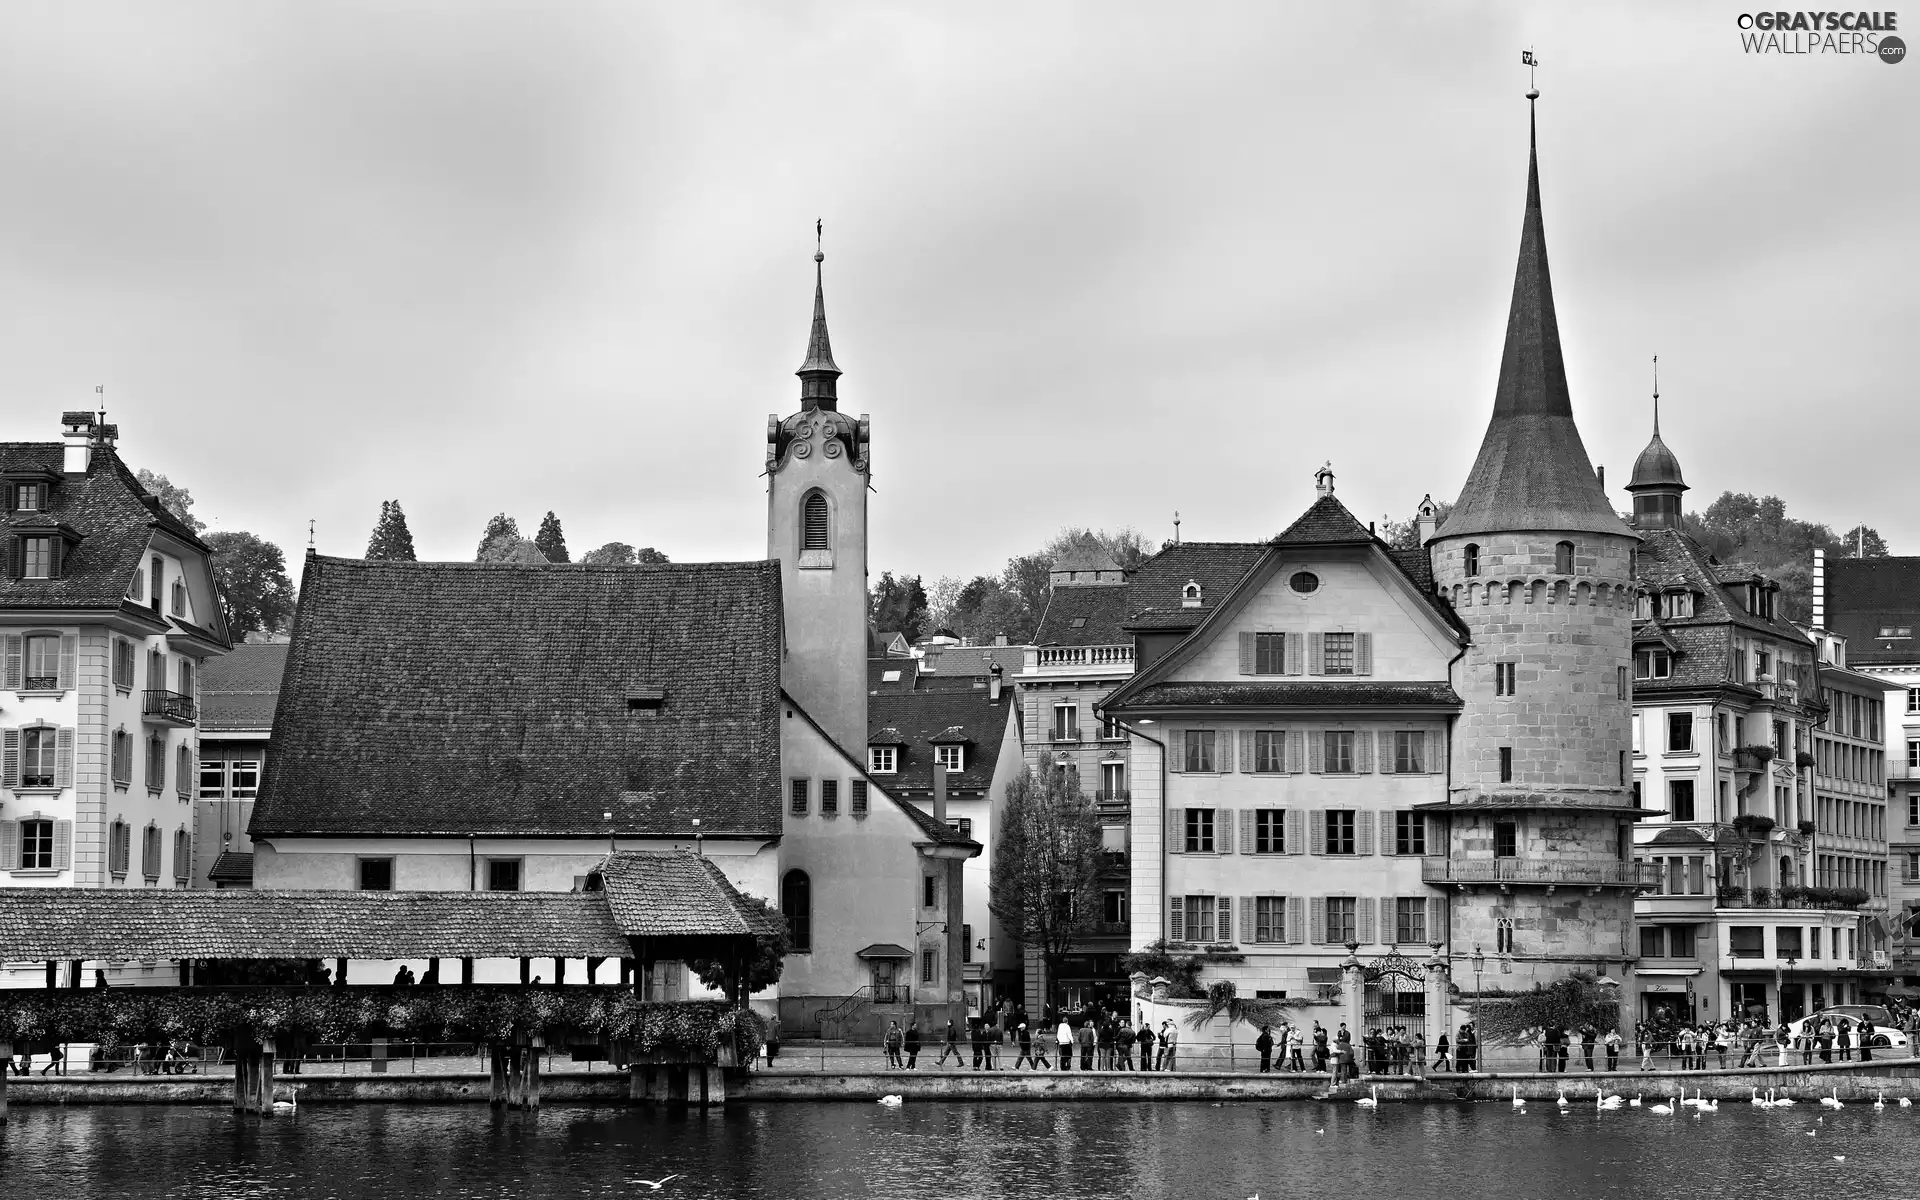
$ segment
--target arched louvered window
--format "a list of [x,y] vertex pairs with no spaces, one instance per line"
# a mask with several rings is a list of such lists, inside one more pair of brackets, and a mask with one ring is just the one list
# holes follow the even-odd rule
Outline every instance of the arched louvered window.
[[824,495],[815,491],[806,497],[803,508],[803,550],[829,550],[829,505]]
[[1555,555],[1555,572],[1559,574],[1572,574],[1573,568],[1574,544],[1569,541],[1561,541],[1556,544]]
[[781,892],[781,908],[788,924],[791,952],[811,952],[811,892],[810,879],[806,872],[792,869],[783,878]]

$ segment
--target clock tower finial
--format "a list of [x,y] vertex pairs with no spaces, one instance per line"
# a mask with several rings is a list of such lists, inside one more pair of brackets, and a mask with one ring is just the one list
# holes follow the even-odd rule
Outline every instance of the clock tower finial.
[[796,373],[802,381],[802,410],[837,411],[837,379],[842,373],[833,360],[824,308],[823,277],[823,220],[816,220],[816,290],[811,328],[805,361]]

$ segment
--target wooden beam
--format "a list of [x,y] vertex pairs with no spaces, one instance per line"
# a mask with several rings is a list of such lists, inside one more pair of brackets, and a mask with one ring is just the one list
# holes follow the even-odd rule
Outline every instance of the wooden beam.
[[335,963],[335,984],[342,986],[348,985],[348,958],[336,958]]
[[531,982],[531,958],[524,957],[520,959],[520,981],[522,985],[529,985]]
[[58,985],[57,975],[58,963],[54,960],[47,960],[45,967],[45,986],[49,989],[56,989]]
[[462,975],[461,980],[462,984],[470,986],[474,983],[474,958],[469,957],[461,959],[462,969]]
[[565,984],[565,978],[566,958],[556,956],[553,960],[555,977],[554,983],[556,987]]
[[84,960],[71,960],[69,966],[70,972],[68,985],[70,989],[79,989],[82,985]]
[[489,1102],[492,1107],[501,1108],[507,1104],[509,1091],[508,1078],[507,1048],[497,1042],[488,1043],[488,1054],[490,1085]]

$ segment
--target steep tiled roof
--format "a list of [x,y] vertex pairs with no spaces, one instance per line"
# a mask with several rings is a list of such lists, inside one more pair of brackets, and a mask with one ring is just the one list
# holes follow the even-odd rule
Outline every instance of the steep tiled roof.
[[914,690],[918,679],[918,660],[910,657],[902,658],[885,657],[868,659],[868,687],[870,694],[881,690],[909,692]]
[[633,953],[602,894],[580,893],[0,888],[0,959],[340,958],[381,959],[444,957],[620,957]]
[[223,850],[217,857],[208,874],[208,879],[215,884],[251,884],[254,876],[254,854]]
[[1343,707],[1428,706],[1459,708],[1464,703],[1448,684],[1441,682],[1313,682],[1230,683],[1226,682],[1175,682],[1150,685],[1126,701],[1129,708],[1151,708],[1167,706],[1198,706],[1326,709]]
[[1321,496],[1285,531],[1275,541],[1285,545],[1366,543],[1374,538],[1372,531],[1362,524],[1330,493]]
[[[1713,686],[1732,680],[1728,626],[1802,645],[1809,640],[1789,622],[1756,616],[1730,595],[1722,576],[1726,568],[1713,562],[1703,547],[1679,529],[1645,529],[1636,562],[1636,583],[1648,590],[1686,589],[1695,595],[1693,616],[1659,618],[1658,627],[1677,647],[1672,677],[1663,681],[1641,681],[1635,684],[1638,692]],[[1742,569],[1732,577],[1742,580],[1753,577],[1753,572]],[[1649,621],[1637,622],[1636,631],[1649,628]]]
[[1096,546],[1075,546],[1054,560],[1050,568],[1055,572],[1064,571],[1118,572],[1122,568],[1105,549]]
[[1127,613],[1128,584],[1111,584],[1056,587],[1051,591],[1034,639],[1035,645],[1067,647],[1120,644],[1130,640],[1120,626]]
[[[1127,589],[1125,628],[1192,628],[1213,610],[1268,549],[1267,543],[1211,543],[1191,542],[1172,545],[1145,561],[1135,570]],[[1201,606],[1189,608],[1182,605],[1182,590],[1190,579],[1202,587]]]
[[963,755],[964,771],[948,774],[950,790],[984,791],[989,786],[1015,705],[1013,688],[1005,687],[998,703],[989,702],[987,691],[924,691],[909,695],[886,694],[869,697],[869,726],[876,742],[881,741],[881,730],[893,730],[898,736],[897,773],[887,777],[883,786],[904,791],[931,791],[935,741],[955,741],[955,730],[968,741]]
[[[838,745],[801,706],[783,693],[783,699],[830,746],[844,756],[845,762],[883,798],[911,820],[928,840],[938,844],[967,848],[977,855],[981,849],[980,844],[942,823],[935,821],[928,813],[902,798],[899,792],[901,786],[892,775],[883,780],[866,773],[864,757],[859,748],[849,749]],[[922,697],[942,696],[949,698],[977,693],[920,693]],[[1003,692],[1003,704],[1012,693],[1010,689]],[[905,745],[905,738],[902,734],[898,744]],[[870,712],[876,701],[870,698]],[[869,729],[874,728],[870,718]]]
[[777,932],[761,909],[749,905],[712,859],[690,854],[623,851],[609,854],[595,869],[616,924],[627,937],[688,936],[766,936]]
[[229,653],[209,661],[201,674],[199,690],[200,705],[199,726],[204,735],[227,731],[270,729],[290,645],[283,643],[252,643],[235,646]]
[[1826,567],[1826,618],[1829,628],[1847,638],[1847,658],[1851,665],[1894,665],[1920,663],[1920,638],[1880,638],[1881,629],[1905,626],[1920,633],[1920,557],[1884,557],[1869,559],[1828,559]]
[[[684,835],[696,816],[708,836],[778,836],[782,830],[780,799],[781,611],[777,562],[620,567],[375,562],[309,556],[274,728],[274,758],[252,818],[254,836],[363,834]],[[630,708],[630,693],[662,690],[663,706]]]
[[1024,668],[1024,648],[1020,646],[950,646],[930,647],[922,659],[916,685],[920,689],[944,687],[970,688],[989,677],[993,665],[1001,665],[1003,680],[1008,680]]
[[[64,556],[59,580],[16,579],[0,571],[0,608],[119,608],[157,528],[192,546],[205,549],[196,535],[163,509],[139,483],[110,447],[95,446],[85,475],[63,475],[64,447],[61,443],[0,443],[0,471],[50,471],[59,477],[46,513],[0,513],[0,541],[10,529],[59,523],[81,534],[81,541]],[[215,615],[209,637],[224,641]],[[149,610],[128,605],[128,611],[147,614]]]

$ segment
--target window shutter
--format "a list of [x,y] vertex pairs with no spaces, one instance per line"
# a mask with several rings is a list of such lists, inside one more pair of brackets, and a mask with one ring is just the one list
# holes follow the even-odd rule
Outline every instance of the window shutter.
[[16,789],[20,786],[21,754],[21,734],[19,730],[9,729],[0,735],[4,740],[4,748],[0,755],[3,759],[4,775],[4,786],[9,789]]
[[1375,848],[1375,813],[1366,809],[1356,812],[1355,845],[1356,853],[1362,855],[1372,855]]
[[1354,764],[1355,773],[1360,774],[1373,773],[1374,732],[1366,730],[1358,730],[1355,735]]
[[71,727],[60,727],[56,734],[56,762],[55,785],[58,789],[73,787],[75,739],[76,730]]
[[1186,763],[1185,730],[1171,728],[1167,733],[1167,748],[1168,768],[1170,773],[1186,773]]
[[1215,809],[1216,847],[1217,852],[1223,854],[1233,854],[1235,850],[1234,828],[1235,830],[1234,810],[1222,808]]
[[1257,941],[1258,930],[1255,897],[1247,896],[1240,899],[1240,930],[1242,940],[1249,943]]
[[1324,731],[1317,729],[1307,731],[1307,745],[1308,771],[1316,774],[1323,773],[1324,743]]
[[112,847],[114,868],[117,873],[124,874],[128,871],[130,862],[130,837],[131,827],[123,821],[117,825]]
[[1244,854],[1255,854],[1257,844],[1254,831],[1255,812],[1251,809],[1241,810],[1239,815],[1240,827],[1240,852]]
[[1177,942],[1185,941],[1184,914],[1184,896],[1170,896],[1169,901],[1169,919],[1168,924],[1169,940]]
[[1322,634],[1317,632],[1307,633],[1308,653],[1307,674],[1316,676],[1323,674],[1323,641]]
[[1230,943],[1234,941],[1232,922],[1233,902],[1231,897],[1222,895],[1218,898],[1216,935],[1219,942]]
[[1397,898],[1393,897],[1382,897],[1379,901],[1379,917],[1381,924],[1380,943],[1392,946],[1398,945]]
[[1327,940],[1327,914],[1325,897],[1315,896],[1310,899],[1310,940],[1315,944],[1325,944]]
[[1285,919],[1285,941],[1291,944],[1303,944],[1306,938],[1304,906],[1298,897],[1282,897]]
[[1239,675],[1250,675],[1255,673],[1256,661],[1256,635],[1251,632],[1239,632],[1238,637]]
[[1316,855],[1324,855],[1326,851],[1325,846],[1325,822],[1323,810],[1314,809],[1308,811],[1310,846],[1310,853]]
[[1360,676],[1368,676],[1372,674],[1371,634],[1367,632],[1358,632],[1355,636],[1355,651],[1354,674]]
[[1254,732],[1250,730],[1243,730],[1238,733],[1239,749],[1238,770],[1243,773],[1251,773],[1256,769],[1257,763],[1254,744]]
[[71,855],[73,822],[69,820],[60,820],[55,822],[54,830],[53,865],[56,870],[68,870],[71,866]]
[[1283,822],[1286,853],[1296,855],[1304,853],[1306,848],[1305,826],[1306,814],[1303,810],[1290,808],[1285,810]]
[[1216,771],[1223,773],[1231,773],[1236,769],[1235,746],[1237,739],[1232,730],[1220,730],[1215,732],[1215,751],[1217,759],[1214,765]]
[[183,800],[190,796],[190,778],[193,773],[193,761],[190,744],[184,743],[177,750],[176,791]]
[[10,871],[18,868],[19,864],[20,847],[19,826],[17,822],[10,821],[0,822],[0,870]]
[[1397,734],[1392,730],[1382,730],[1377,732],[1378,744],[1378,772],[1384,774],[1396,773],[1395,741]]
[[1303,674],[1302,649],[1302,639],[1299,634],[1290,632],[1285,635],[1283,650],[1285,673],[1289,675],[1299,675]]
[[1375,914],[1375,898],[1362,896],[1355,899],[1356,917],[1356,935],[1358,942],[1365,946],[1376,943]]
[[5,638],[4,689],[16,691],[21,690],[23,686],[24,662],[23,635],[9,633]]
[[48,579],[57,580],[62,577],[62,565],[64,554],[64,538],[57,536],[48,538]]
[[[1380,854],[1390,856],[1396,854],[1396,826],[1397,822],[1394,818],[1396,814],[1383,812],[1379,830]],[[1423,819],[1416,816],[1416,820]]]
[[143,875],[149,879],[156,879],[160,872],[158,839],[154,836],[158,830],[150,824],[143,832]]
[[1287,747],[1286,766],[1289,773],[1302,773],[1305,769],[1306,763],[1304,749],[1304,733],[1296,728],[1286,734]]
[[1170,808],[1168,814],[1167,846],[1170,853],[1180,853],[1184,851],[1184,809]]
[[75,688],[76,674],[76,637],[72,635],[61,635],[58,668],[58,687],[62,690],[71,690]]
[[1427,900],[1427,934],[1429,942],[1445,942],[1447,938],[1446,926],[1447,910],[1446,898],[1439,896],[1430,896]]
[[1443,731],[1430,731],[1426,734],[1423,762],[1427,774],[1444,774],[1446,769],[1446,756],[1448,752],[1448,743]]
[[188,883],[191,876],[192,854],[192,836],[184,827],[176,833],[174,845],[174,877],[177,883]]

